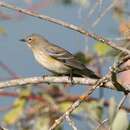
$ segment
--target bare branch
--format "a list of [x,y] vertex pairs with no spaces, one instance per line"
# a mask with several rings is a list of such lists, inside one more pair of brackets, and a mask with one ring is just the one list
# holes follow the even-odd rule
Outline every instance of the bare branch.
[[[73,106],[70,106],[64,114],[59,118],[55,121],[55,123],[51,126],[49,130],[53,130],[60,124],[61,124],[66,116],[66,115],[70,115],[76,108],[80,106],[80,105],[83,101],[87,101],[89,97],[96,89],[96,88],[104,86],[109,80],[110,77],[114,75],[116,78],[116,74],[115,76],[116,73],[115,70],[116,68],[114,67],[118,67],[129,59],[129,56],[127,56],[125,57],[119,61],[115,64],[112,65],[112,66],[106,75],[100,79],[96,81],[94,85],[86,92],[88,93],[83,94],[78,100],[74,102],[75,103],[71,105]],[[113,80],[115,80],[117,79],[112,79],[112,84],[116,87],[118,91],[122,91],[127,94],[128,92],[129,94],[128,90],[125,90],[124,86],[120,85],[117,81],[115,81],[115,83],[113,83],[114,81]],[[121,88],[120,90],[117,86],[117,82],[120,86]],[[102,126],[102,123],[101,124]]]
[[61,20],[56,19],[48,16],[44,15],[31,11],[29,11],[29,10],[17,7],[15,5],[6,3],[4,2],[0,2],[0,6],[3,7],[17,11],[21,13],[25,13],[24,14],[39,18],[39,19],[46,20],[46,21],[54,23],[64,27],[78,32],[86,36],[88,36],[92,38],[93,38],[93,39],[106,44],[112,47],[113,48],[118,50],[124,53],[126,53],[130,55],[130,50],[127,49],[119,46],[111,41],[102,37],[103,36],[96,35],[95,33],[91,33],[79,26],[77,26],[73,24],[68,23]]
[[[38,77],[33,77],[23,78],[19,78],[11,80],[5,81],[0,82],[0,89],[4,88],[13,87],[22,86],[30,84],[34,84],[47,83],[64,83],[62,84],[66,83],[71,84],[71,79],[70,81],[69,77],[65,76],[61,77],[62,76],[46,76],[42,77],[44,76],[40,76]],[[73,76],[74,84],[90,85],[93,85],[96,81],[96,80],[88,78],[74,77]]]
[[[0,6],[3,7],[17,11],[31,16],[36,17],[43,20],[57,24],[64,27],[78,32],[86,36],[88,36],[100,42],[102,42],[112,47],[113,48],[118,50],[122,52],[130,55],[130,50],[127,49],[119,46],[113,42],[101,36],[94,34],[96,33],[91,33],[79,26],[74,25],[48,16],[39,14],[38,13],[17,7],[14,5],[3,2],[0,2]],[[102,78],[97,81],[97,80],[92,79],[88,78],[74,77],[73,79],[73,83],[76,84],[88,85],[92,85],[88,91],[84,94],[70,106],[64,114],[56,120],[54,124],[51,126],[50,130],[54,130],[59,124],[63,122],[66,117],[66,115],[70,115],[76,108],[80,106],[80,104],[84,101],[88,101],[89,96],[94,92],[97,87],[102,87],[114,89],[117,89],[116,84],[112,84],[109,80],[110,76],[108,71],[108,74]],[[42,77],[35,77],[16,79],[12,80],[3,82],[0,82],[0,88],[5,88],[15,86],[23,86],[29,84],[49,83],[67,83],[71,84],[71,80],[67,77],[46,76],[44,76],[44,77],[40,76]],[[130,92],[130,88],[129,86],[123,89],[120,89],[120,91],[123,91]]]
[[49,130],[54,130],[58,125],[62,123],[66,116],[66,115],[70,115],[76,108],[78,108],[83,101],[87,101],[88,100],[90,95],[96,90],[96,88],[103,86],[104,86],[105,83],[108,82],[108,78],[107,75],[101,78],[102,79],[97,80],[95,84],[90,88],[89,89],[86,94],[85,92],[81,97],[80,95],[80,98],[71,105],[63,115],[56,120],[55,121],[53,125],[51,126]]
[[63,115],[56,120],[55,119],[55,123],[51,126],[49,130],[54,130],[62,121],[63,123],[63,121],[66,116],[66,115],[70,115],[82,102],[84,100],[81,99],[79,99],[73,103]]
[[[21,86],[20,87],[30,84],[34,85],[32,84],[48,83],[57,83],[61,84],[59,83],[65,84],[63,83],[71,84],[71,79],[70,81],[69,77],[65,76],[60,77],[58,76],[40,76],[38,77],[34,77],[20,78],[11,80],[3,81],[0,82],[0,89],[2,89],[10,87],[16,87],[19,86],[17,87]],[[95,84],[97,80],[89,78],[85,77],[87,78],[77,77],[73,77],[73,81],[74,85],[89,85],[91,86]],[[114,86],[113,85],[111,82],[109,82],[104,85],[106,86],[102,86],[100,87],[107,88],[111,89],[116,90],[116,87]],[[128,86],[124,89],[129,92],[130,90],[129,86]]]

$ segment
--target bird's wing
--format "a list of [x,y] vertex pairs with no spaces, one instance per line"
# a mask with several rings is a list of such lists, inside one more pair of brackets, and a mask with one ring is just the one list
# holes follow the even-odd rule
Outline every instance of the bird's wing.
[[86,67],[85,66],[71,54],[71,53],[64,49],[53,44],[53,45],[47,47],[46,49],[44,48],[50,56],[58,60],[59,60],[65,64],[71,67],[72,67],[82,70]]

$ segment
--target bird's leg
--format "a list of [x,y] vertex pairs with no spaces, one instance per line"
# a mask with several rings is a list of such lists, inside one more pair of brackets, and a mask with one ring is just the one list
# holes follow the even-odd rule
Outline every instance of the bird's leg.
[[75,84],[74,83],[73,78],[73,70],[71,70],[70,73],[69,78],[71,81],[71,85]]
[[[43,75],[42,74],[43,79],[48,76],[50,75],[45,75],[47,74]],[[52,84],[48,82],[47,84],[49,85]]]

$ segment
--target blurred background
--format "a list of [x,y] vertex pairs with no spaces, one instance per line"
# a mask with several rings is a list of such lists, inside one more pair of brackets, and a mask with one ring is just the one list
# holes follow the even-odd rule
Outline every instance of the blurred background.
[[[4,8],[0,7],[0,81],[24,77],[47,75],[51,74],[39,65],[34,58],[30,49],[23,43],[18,40],[30,34],[35,33],[43,35],[50,41],[62,47],[67,49],[78,57],[87,66],[92,69],[98,74],[102,76],[106,74],[110,67],[116,60],[119,53],[111,48],[88,37],[86,37],[77,32],[65,28],[52,23],[29,16]],[[112,0],[108,1],[104,0],[23,0],[19,1],[15,0],[5,0],[5,2],[13,4],[19,7],[24,8],[68,22],[82,27],[90,32],[93,32],[115,42],[120,45],[129,45],[129,33],[130,23],[129,19],[130,13],[130,0]],[[29,86],[22,89],[10,88],[0,91],[0,121],[2,125],[11,129],[42,129],[46,130],[54,120],[55,118],[60,116],[71,104],[75,100],[70,97],[77,98],[77,95],[81,95],[88,88],[83,86],[64,87],[64,85],[50,84],[51,85],[43,84],[38,86]],[[84,104],[71,116],[75,121],[78,128],[83,130],[90,129],[94,129],[99,122],[109,116],[108,111],[109,102],[113,102],[118,104],[124,93],[103,89],[97,89],[92,96],[92,102]],[[119,74],[119,81],[125,84],[130,83],[129,71]],[[58,129],[71,129],[66,122]],[[125,103],[127,108],[129,106],[129,99]],[[65,100],[62,99],[66,94],[69,98]],[[108,105],[104,106],[104,102],[108,103]],[[55,110],[58,114],[53,114]],[[57,107],[60,108],[57,112]],[[46,104],[49,104],[49,108]],[[54,109],[51,109],[53,105]],[[35,120],[35,126],[33,125]],[[94,106],[94,110],[92,110]]]

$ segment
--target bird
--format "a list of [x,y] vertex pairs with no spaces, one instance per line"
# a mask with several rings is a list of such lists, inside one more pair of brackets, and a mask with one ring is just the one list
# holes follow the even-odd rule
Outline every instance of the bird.
[[38,63],[46,69],[56,75],[70,76],[72,78],[73,76],[78,77],[87,77],[95,79],[99,79],[100,77],[93,72],[93,71],[89,69],[78,59],[71,53],[67,50],[49,41],[43,36],[35,33],[31,34],[22,39],[19,41],[26,42],[29,48],[31,48],[33,54]]

